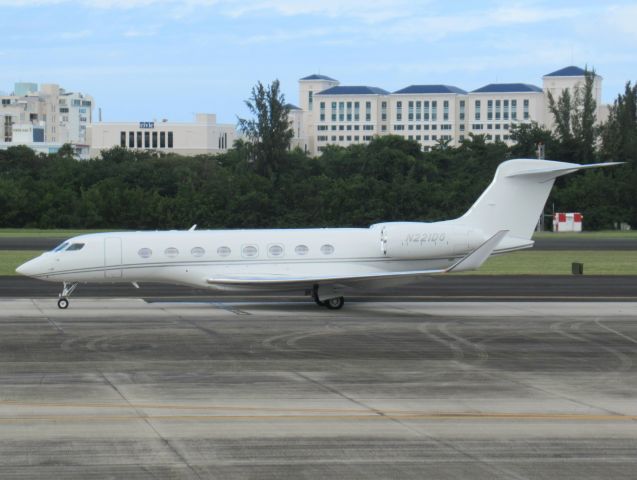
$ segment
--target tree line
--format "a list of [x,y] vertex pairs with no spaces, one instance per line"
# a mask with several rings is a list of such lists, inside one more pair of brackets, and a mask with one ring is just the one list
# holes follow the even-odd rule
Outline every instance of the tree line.
[[397,136],[381,136],[366,144],[343,147],[330,146],[316,159],[297,149],[289,150],[290,135],[283,94],[279,92],[278,81],[268,86],[256,85],[248,104],[256,119],[239,120],[246,136],[225,153],[192,157],[115,148],[102,152],[98,158],[77,162],[71,148],[65,147],[55,154],[38,154],[20,145],[0,152],[0,227],[156,229],[185,229],[196,223],[201,228],[224,228],[364,226],[377,222],[401,220],[432,221],[460,216],[489,184],[499,163],[510,158],[534,158],[538,142],[544,143],[546,158],[581,163],[604,161],[623,161],[627,164],[609,169],[598,169],[559,179],[544,211],[581,211],[585,216],[585,229],[613,228],[620,221],[637,227],[637,87],[628,83],[612,106],[608,120],[600,127],[591,122],[586,85],[570,99],[550,99],[550,108],[557,121],[555,132],[532,123],[514,127],[511,134],[517,143],[512,148],[503,143],[486,141],[485,136],[469,136],[455,148],[442,141],[430,152],[422,152],[418,144]]

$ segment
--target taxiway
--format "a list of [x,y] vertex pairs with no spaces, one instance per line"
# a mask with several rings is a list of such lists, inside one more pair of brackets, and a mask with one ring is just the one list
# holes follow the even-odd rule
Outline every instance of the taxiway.
[[213,299],[181,301],[77,297],[67,311],[60,311],[49,298],[0,299],[0,478],[137,479],[178,478],[307,478],[418,478],[527,479],[536,478],[633,478],[637,467],[637,302],[349,302],[342,311],[333,312],[308,303],[274,301],[227,302]]

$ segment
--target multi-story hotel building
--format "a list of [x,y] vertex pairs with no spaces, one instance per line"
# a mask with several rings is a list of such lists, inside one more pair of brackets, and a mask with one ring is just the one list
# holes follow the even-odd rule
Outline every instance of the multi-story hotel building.
[[92,97],[78,92],[68,92],[54,84],[42,84],[38,90],[38,85],[33,83],[16,83],[13,94],[9,95],[0,95],[0,148],[6,148],[13,145],[26,145],[37,151],[48,153],[55,152],[65,143],[71,143],[79,155],[88,155],[87,127],[92,122],[93,101]]
[[[585,71],[578,67],[570,66],[543,76],[543,88],[525,83],[511,83],[489,84],[468,92],[455,86],[445,85],[412,85],[391,93],[381,88],[368,86],[341,86],[337,80],[323,75],[310,75],[299,80],[299,108],[291,112],[295,131],[294,144],[315,155],[320,153],[327,145],[346,145],[369,142],[374,136],[393,134],[418,142],[425,151],[443,142],[456,146],[470,134],[482,134],[489,141],[500,141],[511,144],[510,129],[513,124],[536,122],[549,128],[554,126],[548,107],[548,91],[557,99],[564,89],[574,90],[583,86]],[[601,76],[595,76],[594,96],[598,106],[597,119],[604,120],[608,108],[601,104]]]

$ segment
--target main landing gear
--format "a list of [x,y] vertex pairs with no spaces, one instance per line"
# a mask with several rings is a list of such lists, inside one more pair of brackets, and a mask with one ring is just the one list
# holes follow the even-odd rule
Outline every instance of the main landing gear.
[[314,285],[312,290],[311,295],[313,299],[317,305],[327,307],[328,309],[335,310],[339,309],[343,307],[345,301],[343,296],[334,297],[323,301],[320,300],[318,292],[319,285]]
[[76,288],[78,284],[77,282],[71,283],[63,282],[63,291],[59,295],[59,299],[57,303],[59,309],[66,309],[69,305],[69,301],[68,299]]

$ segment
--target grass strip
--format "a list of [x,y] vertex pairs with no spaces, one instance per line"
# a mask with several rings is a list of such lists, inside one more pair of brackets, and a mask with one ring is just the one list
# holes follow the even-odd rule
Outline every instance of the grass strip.
[[[68,238],[82,234],[118,231],[113,229],[33,229],[27,228],[23,229],[13,228],[0,229],[0,238],[17,237],[25,237]],[[606,230],[604,231],[594,231],[577,233],[573,232],[556,233],[552,232],[534,232],[533,239],[637,239],[637,230],[626,231]]]
[[521,274],[536,275],[566,275],[571,274],[571,265],[575,262],[584,264],[584,274],[595,275],[637,275],[637,251],[585,250],[547,251],[537,250],[530,250],[510,253],[489,258],[480,269],[467,274],[498,275],[517,275]]
[[4,229],[0,229],[0,238],[28,238],[32,237],[55,238],[59,238],[63,239],[90,233],[96,233],[116,231],[112,229],[97,229],[93,230],[71,229],[13,229],[8,228]]
[[0,275],[17,275],[15,272],[15,268],[28,260],[41,254],[43,252],[26,250],[22,251],[12,251],[0,250]]

